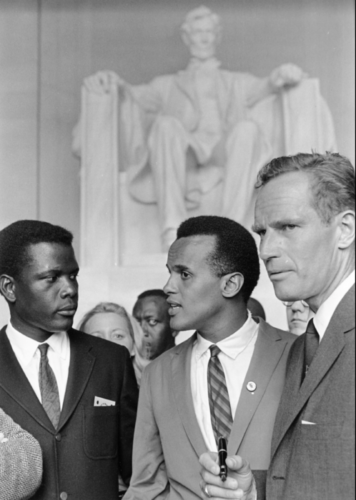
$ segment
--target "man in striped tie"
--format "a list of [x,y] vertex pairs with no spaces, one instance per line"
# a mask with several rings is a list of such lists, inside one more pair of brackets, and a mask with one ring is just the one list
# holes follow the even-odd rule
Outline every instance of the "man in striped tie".
[[254,470],[258,489],[263,489],[270,458],[271,435],[284,380],[286,358],[295,336],[271,327],[261,319],[256,323],[247,309],[247,302],[259,279],[259,260],[255,242],[251,234],[237,222],[218,216],[201,216],[185,220],[178,229],[177,238],[169,249],[167,266],[170,276],[164,290],[168,297],[171,328],[178,331],[195,329],[196,333],[185,342],[173,348],[150,363],[143,373],[134,442],[133,475],[125,500],[153,500],[158,498],[169,500],[197,500],[201,498],[199,456],[205,451],[217,451],[218,438],[223,437],[227,440],[229,452],[245,454]]

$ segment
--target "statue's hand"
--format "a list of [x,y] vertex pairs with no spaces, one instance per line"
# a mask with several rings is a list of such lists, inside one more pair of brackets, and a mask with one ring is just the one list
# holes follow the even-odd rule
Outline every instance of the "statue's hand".
[[292,86],[296,85],[302,81],[302,79],[307,77],[303,70],[298,66],[292,63],[288,63],[280,66],[274,70],[272,72],[269,79],[272,86],[274,90],[278,90],[286,86]]
[[100,71],[84,79],[84,85],[86,89],[90,92],[96,93],[100,94],[109,93],[113,85],[119,87],[126,87],[126,82],[113,71]]

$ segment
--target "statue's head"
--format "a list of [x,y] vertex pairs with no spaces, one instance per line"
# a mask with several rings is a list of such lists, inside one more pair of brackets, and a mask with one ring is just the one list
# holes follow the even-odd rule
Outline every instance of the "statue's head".
[[181,28],[183,41],[189,48],[192,56],[204,60],[214,56],[217,44],[219,43],[221,36],[221,28],[220,19],[218,15],[214,13],[208,8],[204,6],[200,6],[199,8],[194,9],[187,14]]

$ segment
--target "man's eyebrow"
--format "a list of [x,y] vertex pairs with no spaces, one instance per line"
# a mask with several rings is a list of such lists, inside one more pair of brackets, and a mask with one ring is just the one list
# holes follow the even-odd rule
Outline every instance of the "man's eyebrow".
[[189,267],[185,265],[179,264],[175,264],[173,267],[174,270],[177,271],[185,271],[189,269]]

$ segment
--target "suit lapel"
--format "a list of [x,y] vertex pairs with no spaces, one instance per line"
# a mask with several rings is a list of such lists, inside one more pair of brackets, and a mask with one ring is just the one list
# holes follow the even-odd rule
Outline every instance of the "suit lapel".
[[[242,440],[268,386],[271,377],[286,347],[287,343],[279,334],[275,329],[271,328],[262,320],[259,325],[258,336],[250,365],[245,378],[236,410],[234,421],[228,444],[228,455],[235,455],[241,444]],[[256,389],[252,394],[246,387],[249,381],[256,383]]]
[[188,438],[196,452],[198,457],[205,452],[207,447],[204,440],[196,417],[191,389],[191,360],[193,344],[196,338],[196,333],[186,342],[180,346],[176,347],[172,352],[172,385],[176,403],[176,407]]
[[[60,418],[58,429],[59,430],[64,426],[74,411],[79,402],[88,382],[95,363],[95,357],[89,352],[92,347],[88,347],[88,344],[82,342],[80,333],[73,329],[68,332],[70,341],[71,357],[66,391]],[[91,339],[89,335],[87,339]]]
[[13,350],[6,334],[6,326],[0,331],[0,386],[33,418],[43,427],[50,432],[54,434],[55,430],[43,407],[21,367]]
[[355,286],[347,293],[340,303],[332,317],[308,372],[299,390],[298,389],[297,380],[304,364],[304,349],[305,335],[299,338],[292,348],[292,352],[291,362],[288,367],[286,384],[282,398],[282,403],[278,413],[275,428],[279,425],[280,431],[273,440],[272,453],[273,454],[290,426],[306,404],[313,393],[330,370],[340,355],[345,346],[345,334],[355,327],[354,309],[355,293]]

